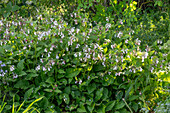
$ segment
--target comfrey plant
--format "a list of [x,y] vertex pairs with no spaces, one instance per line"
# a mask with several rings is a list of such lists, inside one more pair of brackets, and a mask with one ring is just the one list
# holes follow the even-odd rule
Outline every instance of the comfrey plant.
[[[141,108],[151,109],[153,106],[147,103],[148,99],[152,103],[154,103],[154,96],[157,95],[156,89],[158,81],[156,72],[164,69],[166,62],[162,62],[167,58],[163,58],[161,53],[147,46],[144,51],[140,47],[142,41],[133,35],[136,31],[125,26],[121,20],[118,25],[114,23],[111,18],[107,17],[107,23],[104,25],[98,22],[95,27],[92,24],[87,15],[83,15],[80,13],[74,13],[75,18],[74,23],[79,26],[72,26],[62,19],[60,15],[49,11],[48,13],[44,12],[37,15],[36,22],[32,18],[28,19],[23,18],[13,21],[1,20],[1,26],[2,36],[0,42],[1,46],[0,47],[0,82],[1,94],[7,94],[8,102],[12,102],[12,94],[16,95],[16,101],[20,101],[27,100],[31,103],[35,98],[44,97],[40,103],[35,103],[35,107],[41,108],[40,111],[48,112],[51,110],[58,112],[66,112],[64,111],[73,112],[139,112]],[[8,111],[9,108],[3,108]]]

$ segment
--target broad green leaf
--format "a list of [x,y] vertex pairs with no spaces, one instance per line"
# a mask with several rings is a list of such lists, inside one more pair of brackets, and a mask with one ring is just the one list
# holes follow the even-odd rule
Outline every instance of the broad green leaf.
[[131,91],[133,87],[133,83],[132,82],[129,88],[126,92],[125,95],[125,100],[129,95],[130,90]]
[[4,13],[3,15],[5,18],[10,17],[8,16],[12,13],[10,12],[6,12],[8,13]]
[[12,10],[13,12],[19,10],[21,8],[19,6],[15,5],[12,7]]
[[65,93],[64,92],[63,99],[66,104],[69,104],[70,100],[69,95]]
[[28,74],[23,71],[22,71],[20,72],[19,73],[20,76]]
[[52,84],[54,83],[54,78],[53,77],[49,77],[45,82]]
[[76,76],[80,73],[81,69],[76,69],[76,70],[72,68],[70,68],[66,70],[66,77],[68,78],[72,78]]
[[83,103],[87,100],[86,99],[84,96],[81,96],[80,99]]
[[111,101],[107,103],[106,106],[106,111],[108,111],[112,110],[112,109],[114,106],[116,102],[117,101]]
[[17,65],[18,70],[21,71],[24,69],[24,58],[22,61],[21,59]]
[[48,92],[52,92],[52,89],[44,89],[44,91]]
[[76,104],[71,104],[70,107],[70,109],[68,110],[72,111],[72,110],[77,108],[78,105],[77,104],[75,105]]
[[138,98],[140,96],[134,95],[133,95],[129,97],[129,101],[132,101]]
[[37,46],[36,51],[40,51],[42,48],[43,47],[38,47]]
[[105,105],[101,104],[97,110],[97,113],[105,113]]
[[29,86],[29,82],[25,80],[21,80],[17,82],[14,86],[16,88],[27,89]]
[[59,81],[61,86],[63,84],[66,85],[67,84],[67,80],[66,79],[62,79]]
[[81,107],[77,109],[77,112],[81,113],[86,112],[87,112],[84,106],[82,105],[83,106],[79,106]]
[[63,92],[62,91],[58,89],[55,89],[54,92],[59,93]]
[[92,104],[87,106],[87,108],[90,112],[91,113],[92,113],[95,106],[95,103]]
[[131,113],[128,111],[124,108],[120,110],[120,113]]
[[133,103],[132,105],[132,109],[133,108],[136,113],[138,109],[138,104],[137,103]]
[[46,109],[48,106],[49,102],[47,98],[45,97],[41,100],[40,104],[41,108]]
[[36,70],[32,69],[28,70],[25,72],[36,73]]
[[115,113],[121,113],[119,111],[115,111]]
[[73,78],[69,78],[68,80],[68,84],[70,84],[72,82]]
[[7,12],[11,11],[12,9],[12,4],[13,3],[9,2],[6,7],[7,8],[5,8]]
[[65,71],[61,69],[60,69],[57,71],[61,74],[65,73]]
[[33,77],[37,77],[39,75],[35,73],[31,73],[26,76],[26,80],[29,80],[33,78]]
[[103,95],[103,88],[101,88],[96,91],[95,101],[97,102]]
[[102,64],[101,64],[94,65],[94,69],[93,67],[94,71],[103,71],[105,69],[103,65]]
[[104,88],[102,99],[103,101],[107,99],[108,98],[108,94],[109,92],[107,88]]
[[120,91],[116,93],[116,99],[120,99],[118,100],[122,99],[123,93],[124,92]]
[[168,53],[167,58],[168,61],[170,61],[170,53]]
[[59,79],[65,76],[64,74],[58,74],[57,76]]
[[71,90],[70,86],[67,86],[64,90],[65,93],[70,94]]
[[33,92],[33,88],[31,88],[27,91],[26,92],[24,96],[25,101],[26,100],[29,99],[29,98]]
[[116,103],[115,108],[117,110],[122,108],[126,105],[125,104],[123,101],[119,101],[121,102]]
[[4,54],[4,50],[1,46],[0,48],[0,53],[3,54]]
[[92,97],[91,99],[87,99],[86,102],[86,104],[90,106],[92,104],[93,100]]
[[89,94],[93,92],[96,88],[96,84],[94,83],[93,83],[87,87],[87,90]]
[[12,46],[10,45],[6,45],[2,47],[6,50],[11,50]]
[[124,34],[126,35],[122,38],[125,39],[126,39],[130,37],[130,35],[128,34]]

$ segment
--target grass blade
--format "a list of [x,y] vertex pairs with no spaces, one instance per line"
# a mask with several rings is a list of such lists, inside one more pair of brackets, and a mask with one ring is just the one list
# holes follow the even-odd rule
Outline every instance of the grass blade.
[[42,99],[44,97],[41,97],[37,99],[30,104],[30,105],[26,108],[27,109],[22,112],[24,113],[28,112],[33,104],[38,101]]
[[3,109],[7,103],[5,102],[2,107],[1,109],[0,107],[0,113],[1,113]]
[[18,113],[23,105],[25,101],[25,99],[19,107],[16,113]]
[[13,102],[12,113],[14,113],[14,102],[15,96],[13,96]]

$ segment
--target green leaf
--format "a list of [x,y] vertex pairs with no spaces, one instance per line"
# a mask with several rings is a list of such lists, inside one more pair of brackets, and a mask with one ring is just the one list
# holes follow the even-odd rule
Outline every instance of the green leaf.
[[124,108],[120,110],[120,113],[131,113],[128,111]]
[[125,34],[122,39],[126,39],[130,37],[130,35],[129,34]]
[[0,53],[3,54],[4,54],[4,50],[1,46],[0,48]]
[[63,84],[66,85],[67,84],[67,80],[66,79],[62,79],[59,81],[61,86]]
[[93,82],[91,86],[90,84],[87,88],[87,90],[89,94],[93,92],[96,88],[96,84],[94,83]]
[[7,8],[5,8],[7,12],[11,11],[12,9],[12,4],[13,3],[9,2],[6,7]]
[[92,97],[91,99],[87,99],[86,102],[86,104],[90,106],[92,104],[93,100]]
[[44,91],[48,92],[52,92],[52,89],[44,89]]
[[54,92],[59,93],[63,92],[62,91],[58,89],[55,89]]
[[17,65],[17,69],[20,71],[22,71],[24,68],[24,58],[22,61],[21,59]]
[[26,100],[31,96],[33,89],[34,88],[31,88],[27,91],[26,92],[24,96],[25,101]]
[[3,45],[3,49],[7,50],[11,50],[12,46],[10,45],[5,45],[4,47]]
[[10,12],[6,12],[8,13],[4,13],[3,15],[5,18],[10,17],[8,16],[12,13]]
[[103,71],[105,69],[103,65],[99,64],[98,65],[94,65],[94,69],[93,67],[94,71]]
[[26,80],[30,80],[34,77],[37,77],[39,75],[35,73],[31,73],[26,76]]
[[103,88],[99,89],[96,91],[95,101],[97,102],[103,95]]
[[36,73],[36,70],[32,69],[30,70],[28,70],[25,72]]
[[69,78],[68,80],[68,84],[70,84],[72,82],[73,78]]
[[122,101],[121,101],[117,103],[115,107],[116,110],[119,109],[123,108],[125,105],[126,104]]
[[38,47],[37,46],[36,51],[40,51],[42,48],[43,47]]
[[21,8],[17,5],[14,5],[12,8],[12,10],[13,12],[19,10]]
[[161,7],[163,3],[161,2],[163,1],[158,1],[158,6],[160,6]]
[[81,69],[76,69],[76,70],[72,68],[68,68],[70,69],[67,69],[66,74],[67,72],[66,77],[68,78],[72,78],[78,75],[79,74]]
[[69,104],[70,100],[69,95],[65,93],[64,92],[63,98],[65,103],[68,104]]
[[167,57],[167,61],[170,61],[170,53],[168,53]]
[[57,76],[60,80],[60,78],[64,77],[64,74],[58,74]]
[[27,89],[29,86],[29,82],[25,80],[21,80],[17,82],[14,86],[16,88]]
[[86,99],[84,96],[81,96],[80,99],[83,103],[87,100]]
[[28,74],[23,71],[22,71],[20,72],[19,73],[20,76]]
[[53,77],[49,77],[45,82],[52,84],[53,84],[55,80],[54,79]]
[[47,98],[45,97],[44,96],[43,100],[41,100],[40,104],[41,108],[46,109],[48,106],[49,102]]
[[137,103],[133,103],[132,105],[132,109],[133,108],[136,113],[138,109],[138,104]]
[[65,93],[70,94],[71,90],[70,86],[69,86],[65,88],[64,91]]
[[65,71],[61,69],[60,69],[57,71],[61,74],[65,73]]
[[119,111],[115,111],[115,113],[121,113]]
[[122,98],[123,94],[123,92],[121,91],[116,94],[116,99],[120,99],[119,100]]
[[106,111],[108,111],[112,110],[112,109],[114,106],[116,102],[117,101],[111,101],[107,103],[106,106]]
[[87,109],[91,112],[89,113],[93,113],[92,112],[95,106],[95,103],[94,103],[89,106],[87,106]]
[[70,109],[68,110],[72,111],[72,110],[77,108],[78,105],[77,104],[75,105],[76,104],[71,104],[70,107]]
[[101,104],[103,105],[100,105],[98,109],[97,108],[97,113],[105,113],[105,105]]
[[84,106],[82,105],[81,104],[80,108],[77,109],[77,112],[82,113],[83,112],[87,112]]
[[129,93],[133,87],[133,83],[131,83],[131,84],[125,95],[125,100],[129,95]]
[[132,101],[138,98],[140,96],[134,95],[133,95],[129,97],[129,101]]
[[103,101],[107,99],[108,98],[108,94],[109,92],[107,88],[104,88],[102,99]]

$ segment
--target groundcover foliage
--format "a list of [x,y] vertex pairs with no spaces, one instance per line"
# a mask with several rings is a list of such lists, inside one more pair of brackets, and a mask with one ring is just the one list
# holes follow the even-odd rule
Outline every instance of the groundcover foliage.
[[[80,8],[71,13],[64,12],[64,9],[55,12],[53,8],[47,8],[39,10],[36,16],[24,18],[19,16],[17,20],[14,15],[9,18],[3,18],[0,22],[0,31],[1,35],[0,40],[0,94],[1,101],[0,112],[17,112],[18,108],[23,113],[27,108],[28,112],[43,112],[47,113],[56,112],[95,112],[100,113],[109,112],[120,113],[152,111],[156,108],[158,102],[165,100],[169,93],[168,91],[162,91],[163,86],[168,86],[169,80],[168,76],[169,72],[169,45],[167,29],[159,28],[159,24],[168,27],[165,23],[169,22],[168,18],[161,15],[157,21],[158,23],[153,22],[154,18],[149,15],[145,15],[151,22],[145,23],[142,16],[138,18],[139,14],[135,12],[137,3],[132,1],[128,4],[121,2],[125,9],[123,13],[120,13],[120,18],[109,15],[109,12],[104,12],[102,8],[103,14],[99,19],[99,13],[92,17],[90,17],[90,13]],[[151,35],[155,32],[161,32],[162,30],[164,38],[162,39],[159,33],[154,35],[159,37],[153,39],[151,44],[147,42],[145,37],[155,37]],[[113,2],[111,7],[118,6],[116,2]],[[65,15],[71,18],[66,22]],[[145,35],[144,39],[140,37]]]

